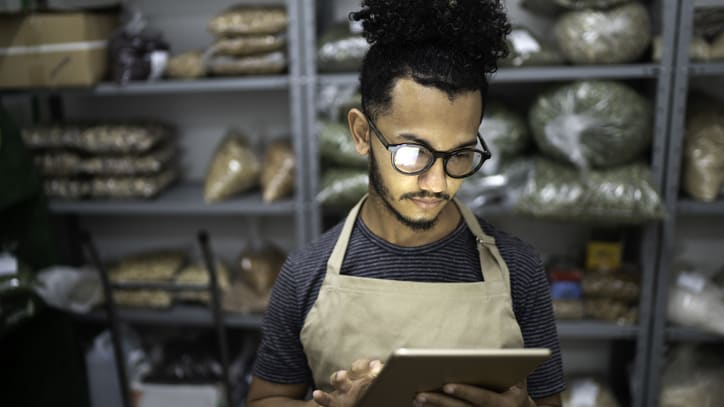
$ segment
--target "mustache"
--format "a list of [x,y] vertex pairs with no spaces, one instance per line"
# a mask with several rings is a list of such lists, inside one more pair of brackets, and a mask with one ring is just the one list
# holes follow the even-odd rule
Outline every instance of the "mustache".
[[451,199],[450,195],[443,193],[434,193],[423,191],[418,192],[411,192],[403,194],[400,198],[400,200],[410,199],[425,198],[431,198],[449,201]]

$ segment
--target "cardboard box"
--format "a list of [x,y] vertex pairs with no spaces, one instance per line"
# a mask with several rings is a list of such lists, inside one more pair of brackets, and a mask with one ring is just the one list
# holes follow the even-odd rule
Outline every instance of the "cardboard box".
[[75,13],[46,13],[15,15],[0,15],[0,88],[57,87],[89,86],[95,84],[105,77],[108,65],[108,40],[117,23],[117,19],[113,14]]

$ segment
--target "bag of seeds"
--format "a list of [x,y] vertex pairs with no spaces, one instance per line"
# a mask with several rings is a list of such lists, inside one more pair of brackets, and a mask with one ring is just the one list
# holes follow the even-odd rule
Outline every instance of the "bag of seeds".
[[243,135],[235,131],[231,131],[218,146],[207,172],[205,185],[204,198],[206,202],[210,203],[222,201],[234,195],[251,189],[257,186],[261,169],[261,164],[256,154],[249,146]]
[[230,8],[218,15],[212,18],[209,23],[208,28],[211,34],[218,38],[242,35],[273,34],[286,30],[288,23],[287,10],[282,7],[269,7],[238,5]]
[[262,197],[265,202],[271,202],[285,197],[291,194],[294,189],[295,176],[296,170],[295,158],[293,149],[290,143],[286,141],[276,141],[267,148],[263,161],[260,181],[262,192]]

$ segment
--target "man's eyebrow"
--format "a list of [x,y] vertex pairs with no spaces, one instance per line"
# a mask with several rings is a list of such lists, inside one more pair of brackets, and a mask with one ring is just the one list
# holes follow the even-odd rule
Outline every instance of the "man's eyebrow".
[[[398,136],[406,140],[412,141],[416,143],[424,146],[431,150],[434,150],[427,141],[414,134],[410,133],[402,133]],[[467,143],[463,143],[447,151],[452,151],[467,147],[472,147],[476,146],[478,142],[477,138],[472,141]]]

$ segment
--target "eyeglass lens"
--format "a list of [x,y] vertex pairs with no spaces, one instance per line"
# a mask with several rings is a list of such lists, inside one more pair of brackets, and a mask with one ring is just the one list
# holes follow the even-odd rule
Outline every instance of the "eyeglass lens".
[[[435,157],[430,151],[423,146],[411,145],[403,145],[393,153],[393,163],[398,170],[407,173],[414,173],[422,170],[431,164]],[[475,169],[482,159],[480,152],[471,149],[469,150],[461,150],[449,156],[445,164],[445,169],[448,174],[452,176],[463,176],[468,174]]]

